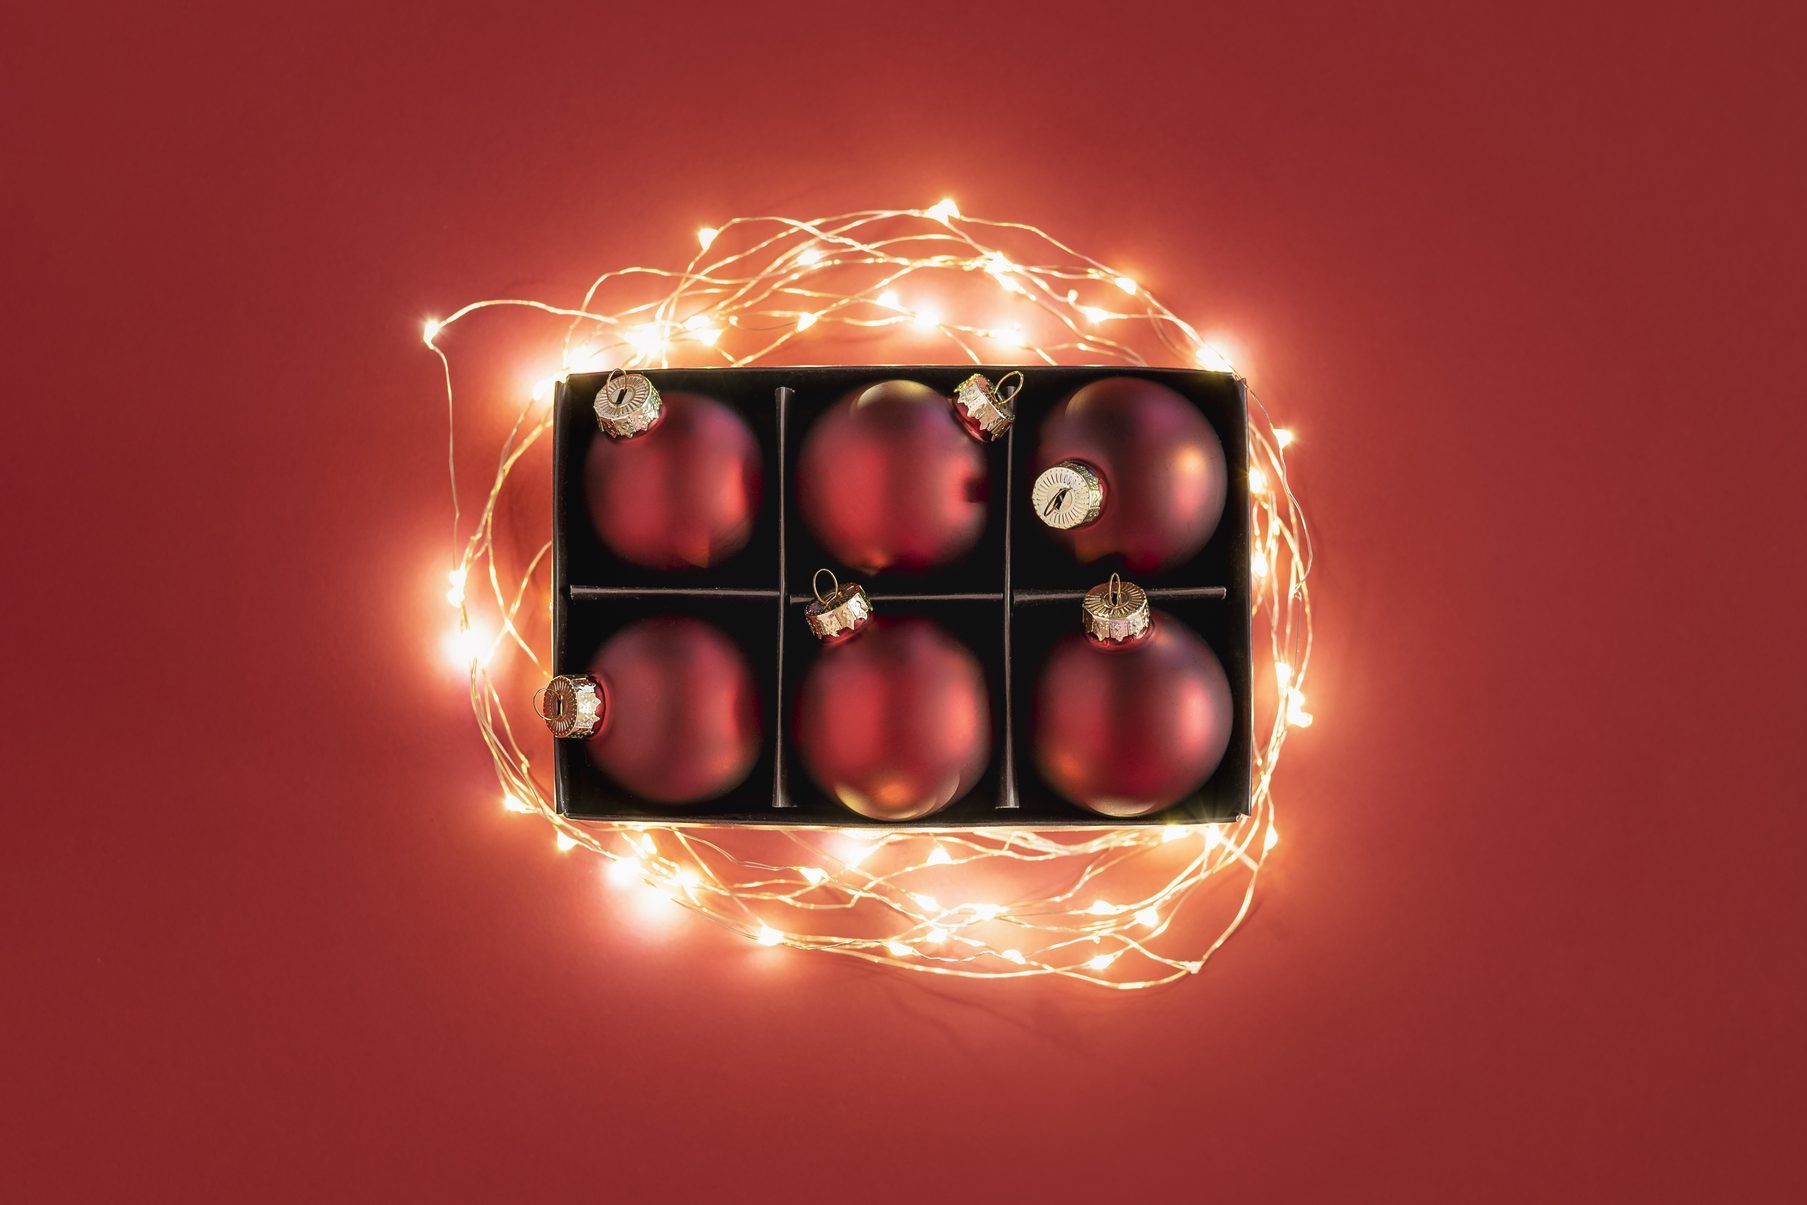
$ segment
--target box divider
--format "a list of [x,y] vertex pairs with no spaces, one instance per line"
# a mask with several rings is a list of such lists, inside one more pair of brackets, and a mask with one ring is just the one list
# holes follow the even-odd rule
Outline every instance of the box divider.
[[[1225,599],[1229,596],[1225,587],[1164,587],[1147,589],[1150,600],[1190,598],[1206,598]],[[1086,596],[1087,590],[1021,590],[1014,593],[1013,600],[1030,603],[1057,601],[1080,601]]]
[[[874,603],[889,602],[914,602],[923,601],[936,602],[959,601],[1001,601],[1005,596],[999,592],[948,593],[892,593],[867,591],[867,598]],[[812,594],[792,593],[788,600],[791,605],[806,604],[815,600]]]
[[719,597],[771,598],[778,592],[764,588],[661,587],[615,586],[602,587],[592,586],[569,586],[567,592],[572,601],[579,601],[630,596]]
[[1015,767],[1012,634],[1014,606],[1012,572],[1013,565],[1014,495],[1013,479],[1015,423],[1005,431],[1004,516],[1004,547],[1001,619],[1004,693],[1003,758],[1000,777],[1000,796],[997,806],[1001,809],[1020,809]]
[[789,617],[787,603],[788,578],[786,557],[788,543],[786,529],[788,506],[785,459],[787,413],[793,390],[787,386],[778,386],[774,393],[777,427],[778,553],[777,623],[775,654],[777,659],[776,694],[773,716],[773,734],[775,745],[772,807],[782,809],[795,807],[788,789],[784,728],[785,694],[783,677],[785,638]]

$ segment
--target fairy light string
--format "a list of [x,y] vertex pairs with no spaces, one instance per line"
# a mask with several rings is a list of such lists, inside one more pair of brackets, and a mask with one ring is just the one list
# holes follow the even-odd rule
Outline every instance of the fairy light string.
[[[550,676],[550,658],[521,632],[522,615],[543,615],[550,604],[550,541],[528,550],[497,536],[496,517],[514,489],[544,489],[516,469],[551,428],[550,398],[565,374],[627,368],[761,363],[825,332],[903,329],[942,340],[975,365],[1031,357],[1044,363],[1148,365],[1149,360],[1234,372],[1227,357],[1129,275],[1081,254],[1033,225],[969,217],[945,199],[925,209],[859,211],[825,218],[741,217],[697,232],[697,252],[681,270],[634,266],[601,274],[574,307],[517,297],[477,301],[424,325],[423,340],[443,365],[453,506],[452,562],[445,597],[456,616],[446,650],[468,673],[470,703],[509,811],[544,818],[560,851],[600,855],[610,880],[705,915],[759,944],[831,953],[924,973],[988,979],[1055,975],[1119,990],[1146,988],[1199,972],[1247,918],[1263,863],[1278,842],[1273,781],[1288,732],[1312,724],[1304,689],[1311,656],[1310,535],[1286,466],[1293,433],[1276,425],[1251,389],[1248,462],[1253,540],[1251,578],[1256,664],[1271,669],[1270,682],[1256,681],[1256,748],[1251,813],[1235,823],[1044,829],[740,828],[701,821],[581,822],[559,816],[515,725],[524,719],[537,751],[550,747],[528,700],[504,698],[499,680]],[[449,328],[495,308],[532,311],[563,324],[561,365],[522,398],[468,532],[455,468],[458,407],[452,362],[438,340]],[[1211,883],[1239,884],[1226,920],[1200,928],[1185,915]]]

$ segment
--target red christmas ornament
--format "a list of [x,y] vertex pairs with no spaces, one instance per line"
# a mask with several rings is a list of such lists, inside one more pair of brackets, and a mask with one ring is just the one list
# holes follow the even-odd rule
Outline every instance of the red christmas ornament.
[[797,708],[796,739],[805,770],[822,789],[856,813],[881,821],[907,821],[931,815],[964,796],[983,774],[990,752],[990,709],[984,675],[974,654],[930,620],[911,617],[872,617],[867,595],[857,584],[837,585],[805,610],[812,631],[828,644],[802,683]]
[[1111,377],[1083,386],[1058,405],[1044,421],[1033,467],[1038,475],[1031,494],[1034,513],[1069,545],[1081,564],[1116,555],[1129,572],[1149,572],[1171,567],[1195,555],[1213,535],[1223,511],[1227,489],[1226,458],[1220,440],[1200,411],[1171,389],[1141,378]]
[[556,678],[547,691],[543,713],[556,736],[587,737],[591,758],[627,790],[653,803],[689,804],[718,796],[744,781],[757,760],[762,738],[759,701],[753,677],[740,648],[712,624],[685,617],[656,617],[635,622],[612,636],[599,650],[588,677]]
[[814,424],[803,443],[797,468],[797,501],[802,518],[817,540],[840,562],[865,572],[926,569],[953,561],[974,547],[985,526],[989,483],[981,439],[993,437],[1009,426],[1008,399],[990,395],[991,410],[970,381],[961,387],[959,406],[950,410],[950,399],[923,384],[892,379],[852,393],[831,406]]
[[698,394],[678,392],[662,395],[644,375],[612,376],[599,393],[595,408],[603,434],[592,442],[585,468],[587,498],[594,527],[604,544],[624,560],[654,569],[698,569],[717,564],[748,544],[762,492],[762,467],[757,439],[744,421],[723,403]]
[[1032,720],[1034,757],[1042,776],[1067,799],[1102,815],[1119,818],[1143,816],[1174,804],[1204,784],[1222,761],[1231,734],[1235,706],[1226,673],[1209,646],[1182,623],[1164,612],[1150,612],[1146,592],[1113,576],[1111,582],[1089,591],[1084,602],[1085,629],[1058,642],[1047,660],[1035,696]]

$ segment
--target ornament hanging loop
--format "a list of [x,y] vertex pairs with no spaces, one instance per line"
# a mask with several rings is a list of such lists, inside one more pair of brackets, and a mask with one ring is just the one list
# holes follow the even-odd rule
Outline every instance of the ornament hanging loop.
[[583,739],[592,736],[602,727],[605,717],[606,703],[600,683],[590,675],[559,675],[534,694],[534,707],[554,737],[560,739]]
[[[984,375],[975,373],[957,385],[951,400],[956,415],[970,434],[982,443],[992,442],[1002,437],[1014,423],[1014,410],[1010,402],[1021,390],[1024,378],[1022,372],[1013,370],[995,386]],[[1002,385],[1015,379],[1007,393],[1002,391]]]
[[1031,501],[1038,519],[1049,528],[1067,530],[1086,526],[1096,521],[1102,512],[1105,496],[1103,480],[1097,468],[1084,461],[1068,458],[1043,471],[1036,479],[1031,490]]
[[[832,570],[823,567],[812,576],[812,588],[816,601],[805,606],[805,621],[814,635],[826,642],[833,642],[858,630],[870,620],[872,614],[871,603],[862,586],[856,582],[841,584]],[[832,586],[825,596],[819,583],[826,573]]]
[[593,405],[599,426],[604,433],[616,440],[632,439],[654,429],[663,418],[664,410],[662,398],[657,388],[648,377],[639,373],[625,373],[618,367],[610,372],[596,395]]
[[1012,370],[1004,375],[997,383],[995,390],[999,403],[1010,404],[1026,382],[1024,375],[1020,370]]
[[1147,592],[1139,586],[1123,581],[1119,574],[1113,573],[1108,581],[1095,586],[1085,594],[1082,605],[1083,632],[1094,643],[1109,646],[1122,646],[1136,643],[1146,638],[1152,630],[1151,610]]

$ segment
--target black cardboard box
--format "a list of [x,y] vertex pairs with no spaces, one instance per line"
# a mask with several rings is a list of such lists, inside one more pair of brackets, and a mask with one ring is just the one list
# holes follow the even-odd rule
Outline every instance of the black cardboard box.
[[[747,548],[706,571],[661,572],[632,565],[610,554],[592,530],[584,497],[584,463],[591,441],[600,437],[592,405],[608,374],[573,375],[557,392],[554,431],[553,637],[555,673],[582,675],[609,634],[651,612],[708,618],[742,646],[767,702],[767,745],[747,781],[719,799],[677,808],[633,798],[594,764],[580,741],[555,741],[556,803],[562,814],[581,819],[772,825],[947,828],[1095,826],[1231,820],[1249,810],[1253,761],[1246,390],[1231,373],[1116,367],[982,366],[836,367],[643,370],[661,391],[706,393],[740,412],[755,433],[765,465],[764,495]],[[1082,566],[1030,512],[1026,497],[1034,476],[1029,464],[1044,415],[1073,390],[1108,376],[1137,376],[1160,382],[1197,405],[1222,441],[1230,471],[1224,514],[1210,542],[1193,559],[1162,573],[1133,575],[1156,606],[1191,626],[1216,651],[1238,703],[1229,745],[1220,767],[1198,792],[1163,812],[1127,821],[1100,817],[1058,797],[1040,778],[1027,751],[1028,703],[1040,657],[1056,638],[1079,627],[1079,599],[1116,567],[1106,561]],[[828,797],[802,772],[790,742],[795,690],[820,647],[803,622],[815,569],[825,566],[865,586],[880,614],[933,617],[970,648],[984,666],[992,697],[993,763],[969,795],[923,820],[890,825],[857,815]],[[891,379],[916,380],[947,394],[976,370],[996,382],[1013,369],[1025,375],[1012,430],[986,449],[992,473],[991,514],[976,548],[955,564],[916,574],[860,574],[838,564],[819,547],[795,515],[791,469],[812,420],[853,389]]]

